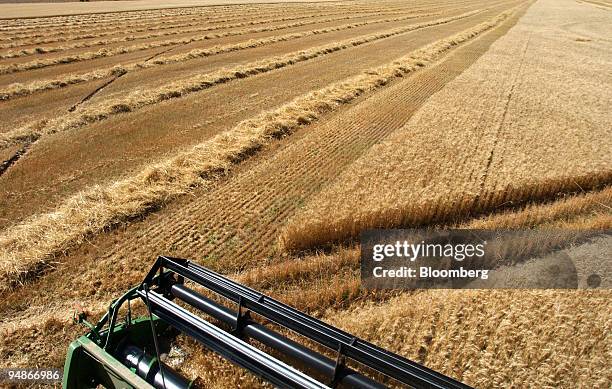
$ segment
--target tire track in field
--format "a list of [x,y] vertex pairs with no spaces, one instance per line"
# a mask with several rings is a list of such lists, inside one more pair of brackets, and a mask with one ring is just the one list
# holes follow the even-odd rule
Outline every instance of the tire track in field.
[[0,163],[0,176],[1,176],[23,156],[31,145],[26,143],[25,145],[17,149],[17,151],[8,158]]
[[120,73],[116,76],[95,89],[78,102],[70,107],[67,112],[74,112],[79,106],[88,101],[98,93],[100,92],[118,79],[127,74],[127,72],[124,72]]
[[511,84],[507,97],[503,103],[504,107],[500,122],[497,127],[489,154],[486,160],[486,163],[484,169],[481,173],[482,177],[480,181],[478,194],[473,202],[478,203],[479,199],[484,193],[490,169],[498,143],[503,129],[506,122],[510,103],[512,101],[514,90],[521,77],[527,51],[528,51],[530,40],[530,35],[525,42],[525,46],[521,54],[521,59]]

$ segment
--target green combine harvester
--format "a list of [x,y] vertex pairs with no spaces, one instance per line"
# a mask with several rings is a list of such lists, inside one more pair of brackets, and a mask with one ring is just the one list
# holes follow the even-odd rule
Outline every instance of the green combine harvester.
[[[384,388],[388,385],[419,388],[470,388],[468,386],[414,362],[380,348],[303,313],[280,302],[185,259],[159,257],[141,284],[130,290],[111,304],[108,311],[96,325],[89,324],[84,314],[78,314],[77,320],[90,328],[89,332],[70,344],[64,368],[63,385],[64,389],[81,388],[139,388],[180,389],[204,387],[199,379],[189,381],[161,360],[178,334],[189,336],[226,359],[281,388]],[[287,337],[259,322],[272,323],[331,350],[335,357],[329,357]],[[148,314],[133,319],[131,303],[135,300],[143,301]],[[253,345],[262,345],[282,356],[283,362]],[[212,299],[196,291],[194,287],[216,296]],[[234,310],[218,302],[224,300],[236,306]]]

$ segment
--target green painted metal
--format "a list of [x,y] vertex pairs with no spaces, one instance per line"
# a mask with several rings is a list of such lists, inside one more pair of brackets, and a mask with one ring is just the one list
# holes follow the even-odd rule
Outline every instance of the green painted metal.
[[95,388],[99,385],[109,388],[119,388],[134,389],[138,388],[149,389],[155,389],[151,385],[137,375],[92,341],[87,336],[83,336],[70,344],[64,370],[64,376],[62,385],[64,389],[77,388]]
[[[132,319],[129,314],[123,321],[119,322],[117,318],[119,310],[123,304],[137,298],[134,287],[111,304],[108,311],[98,323],[94,326],[88,323],[84,315],[78,315],[75,320],[89,328],[88,333],[80,337],[69,345],[64,367],[64,373],[62,385],[64,389],[83,388],[95,388],[99,385],[109,388],[120,388],[130,389],[135,388],[154,389],[152,386],[115,358],[113,354],[122,342],[127,342],[147,350],[153,350],[153,341],[149,316]],[[154,325],[159,333],[167,329],[167,325],[157,317],[153,316]]]

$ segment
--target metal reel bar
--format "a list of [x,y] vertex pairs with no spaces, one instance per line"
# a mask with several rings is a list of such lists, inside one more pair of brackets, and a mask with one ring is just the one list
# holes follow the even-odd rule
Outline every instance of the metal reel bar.
[[158,270],[167,269],[181,277],[188,279],[247,309],[256,313],[273,322],[334,350],[341,350],[343,355],[390,377],[400,382],[416,388],[444,388],[469,389],[469,386],[398,355],[385,350],[316,319],[282,303],[187,260],[160,256],[144,282],[149,283],[153,282],[154,276]]

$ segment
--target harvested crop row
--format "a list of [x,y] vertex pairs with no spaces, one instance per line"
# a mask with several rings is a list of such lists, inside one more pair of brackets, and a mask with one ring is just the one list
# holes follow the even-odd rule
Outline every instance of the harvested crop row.
[[[261,20],[222,25],[193,28],[183,28],[191,26],[201,26],[202,23],[198,22],[180,26],[180,28],[168,27],[163,30],[171,30],[141,35],[128,35],[117,38],[107,39],[95,41],[78,42],[63,46],[39,47],[1,54],[0,59],[5,59],[21,57],[39,54],[59,52],[73,49],[86,48],[103,45],[162,37],[176,35],[222,30],[232,28],[272,23],[280,21],[285,21],[316,18],[327,16],[340,15],[347,15],[346,11],[338,13],[321,13],[306,15],[302,15],[291,17],[285,17],[277,19]],[[400,14],[406,14],[402,12],[378,12],[370,14],[370,13],[361,15],[357,13],[350,14],[353,18]],[[128,53],[135,50],[132,48],[128,48]],[[287,13],[282,13],[281,16]]]
[[[598,59],[596,47],[580,45],[573,34],[557,28],[573,18],[568,11],[544,17],[535,11],[527,14],[512,31],[493,45],[488,53],[469,69],[429,100],[405,127],[374,147],[289,223],[282,237],[282,243],[288,250],[300,250],[331,242],[355,239],[361,231],[372,228],[407,227],[451,222],[517,205],[523,202],[548,200],[558,194],[593,189],[612,183],[612,166],[609,156],[612,145],[609,133],[612,123],[605,101],[612,101],[612,92],[606,86],[603,75],[610,62]],[[600,13],[594,12],[584,16],[585,20],[600,18]],[[465,109],[465,101],[470,101],[470,110]],[[540,27],[545,33],[533,32]]]
[[[78,41],[80,40],[98,38],[117,34],[117,26],[106,26],[102,28],[84,34],[76,32],[72,35],[66,35],[67,31],[61,31],[50,34],[49,33],[41,34],[37,38],[43,39],[31,39],[36,37],[29,35],[11,37],[0,41],[9,41],[9,43],[0,44],[0,48],[4,49],[41,44]],[[128,26],[121,26],[123,35],[131,34],[156,31],[160,31],[183,27],[192,27],[197,25],[201,25],[204,20],[211,23],[233,22],[237,20],[241,20],[260,16],[255,13],[242,17],[217,19],[209,18],[204,19],[192,18],[185,20],[167,22],[158,24],[144,23],[133,23]],[[287,14],[287,12],[281,12],[277,13],[265,13],[268,18]],[[363,12],[351,12],[351,14],[358,14]]]
[[[96,52],[87,52],[65,57],[52,58],[44,60],[37,60],[24,63],[12,64],[0,66],[0,74],[5,74],[50,66],[59,64],[76,62],[117,55],[148,49],[195,42],[214,38],[266,31],[271,31],[327,21],[328,19],[323,20],[311,20],[303,24],[297,23],[267,27],[261,31],[251,29],[222,32],[216,34],[190,37],[186,38],[146,43],[112,49],[103,49]],[[214,26],[208,26],[190,29],[165,31],[160,33],[150,34],[140,39],[152,38],[171,35],[196,33],[229,29],[257,25],[302,19],[302,16],[292,16],[273,19],[260,20]],[[74,47],[65,46],[46,48],[40,48],[40,53],[44,53],[67,50],[72,48],[89,47],[89,42],[74,43]],[[94,42],[93,46],[113,43],[124,42],[126,38],[122,37],[115,39]],[[22,56],[19,52],[2,56],[0,58],[10,58]],[[355,16],[350,15],[337,18],[340,20],[364,17],[363,15]],[[37,48],[32,51],[26,50],[23,56],[36,54]],[[327,14],[319,14],[315,17],[323,17]]]
[[7,147],[17,142],[30,142],[36,140],[42,135],[71,130],[98,121],[103,120],[115,114],[131,111],[166,100],[179,97],[209,88],[215,85],[267,72],[332,53],[378,40],[428,27],[447,23],[472,16],[483,11],[478,10],[455,16],[401,27],[375,34],[363,36],[295,52],[229,68],[221,69],[208,74],[198,75],[179,81],[173,81],[162,86],[151,90],[136,91],[121,97],[107,100],[78,109],[73,112],[49,121],[41,127],[37,124],[20,128],[0,134],[0,148]]
[[[110,23],[126,23],[137,21],[149,20],[154,21],[165,18],[187,17],[217,15],[222,15],[227,16],[248,14],[250,12],[273,12],[279,8],[278,6],[271,7],[265,4],[253,4],[243,7],[229,6],[231,7],[216,7],[213,9],[206,7],[199,9],[193,8],[189,11],[183,12],[150,12],[138,11],[138,14],[134,16],[118,16],[118,14],[99,14],[89,17],[82,15],[72,21],[59,20],[58,18],[41,18],[35,23],[0,27],[0,31],[4,32],[19,31],[27,31],[46,28],[69,28],[73,27],[86,28],[95,28],[95,25],[100,24],[106,25]],[[360,10],[376,7],[360,7],[350,8],[335,6],[318,6],[312,5],[304,6],[297,4],[289,5],[289,10],[299,12],[301,11],[345,9],[347,11],[354,9]],[[23,18],[16,21],[23,23]]]
[[48,38],[61,36],[62,32],[75,34],[87,27],[89,34],[99,34],[103,32],[127,28],[131,29],[138,28],[159,28],[169,24],[186,23],[197,21],[203,22],[218,23],[226,21],[250,19],[269,18],[273,16],[293,14],[317,13],[336,14],[342,13],[346,14],[390,12],[413,12],[416,7],[377,7],[344,9],[335,7],[331,8],[306,7],[302,9],[285,9],[263,10],[253,9],[238,13],[204,13],[196,16],[192,15],[175,16],[159,22],[159,18],[129,20],[123,21],[121,20],[106,22],[99,26],[86,26],[76,25],[72,27],[65,27],[54,25],[34,28],[23,31],[14,31],[5,33],[0,42],[13,41],[21,39]]
[[[61,46],[40,47],[11,51],[0,55],[0,59],[16,58],[38,54],[50,53],[63,51],[80,48],[85,48],[116,43],[147,39],[167,36],[200,32],[222,30],[228,28],[242,27],[252,25],[266,24],[270,22],[296,20],[337,15],[347,15],[346,11],[341,12],[329,12],[323,13],[301,14],[299,16],[253,21],[258,16],[254,15],[248,16],[248,21],[237,23],[222,25],[202,27],[202,22],[198,21],[190,23],[183,23],[175,25],[168,24],[164,24],[160,26],[149,26],[146,28],[138,28],[134,30],[124,32],[121,37],[94,41],[76,42]],[[97,34],[80,34],[76,36],[78,39],[101,37],[109,35],[115,35],[117,32],[115,27],[108,32]],[[66,36],[66,32],[58,32],[59,41],[74,41],[75,36]],[[11,47],[23,44],[27,45],[38,44],[39,41],[32,42],[15,42],[8,45],[0,46],[0,48]],[[402,12],[377,12],[373,13],[364,13],[363,17],[374,15],[404,14]],[[238,20],[242,20],[245,18],[230,18],[217,21],[220,22],[232,22]],[[267,17],[276,17],[286,15],[286,12],[275,14],[266,14]],[[133,32],[148,32],[147,34],[141,35],[127,35]],[[350,12],[349,15],[362,15],[358,12]],[[187,27],[200,26],[197,28],[189,28]]]
[[[142,19],[138,19],[138,23],[132,20],[107,22],[101,26],[97,27],[85,26],[66,27],[58,26],[47,26],[31,30],[42,30],[35,33],[28,31],[24,33],[17,31],[11,35],[7,33],[1,41],[13,41],[23,39],[62,37],[62,32],[75,34],[87,27],[90,34],[95,33],[94,37],[101,33],[114,30],[116,32],[118,28],[130,28],[125,32],[131,32],[135,29],[163,29],[167,26],[171,26],[176,23],[182,24],[197,21],[204,22],[227,21],[237,20],[247,18],[251,16],[263,16],[277,15],[281,13],[260,12],[254,11],[252,13],[240,16],[211,14],[203,14],[198,17],[190,16],[178,17],[167,20],[159,21],[155,19],[143,21]],[[82,37],[74,36],[73,39],[83,39]]]
[[[162,9],[140,10],[121,12],[115,12],[73,15],[55,16],[12,19],[2,19],[0,22],[1,28],[32,28],[61,25],[65,23],[105,23],[115,20],[130,20],[150,18],[161,18],[169,16],[188,15],[194,14],[198,15],[203,13],[236,11],[244,8],[247,6],[232,5],[234,6],[222,6],[213,8],[207,7],[197,7],[177,9]],[[258,8],[263,8],[265,4],[259,5],[249,5],[249,7]]]
[[403,17],[372,20],[313,30],[259,39],[255,39],[228,45],[220,45],[205,49],[195,49],[186,53],[169,56],[161,56],[148,62],[124,66],[115,66],[105,69],[98,69],[91,72],[75,75],[68,75],[60,79],[35,81],[29,84],[13,84],[4,90],[0,90],[0,100],[7,100],[13,97],[27,95],[39,91],[59,88],[79,83],[113,76],[124,73],[157,66],[181,62],[239,50],[257,47],[273,43],[296,39],[308,36],[344,30],[373,24],[394,22],[413,19],[420,17],[434,16],[436,14],[421,14],[419,15],[408,15]]
[[[257,12],[244,17],[220,18],[207,17],[205,18],[191,18],[184,20],[178,20],[166,21],[162,23],[153,23],[149,22],[112,25],[105,24],[104,26],[84,34],[79,32],[80,29],[60,31],[50,33],[46,31],[42,33],[34,35],[30,34],[11,36],[0,40],[11,42],[0,45],[0,48],[11,48],[31,45],[61,42],[66,42],[103,37],[117,34],[117,29],[121,28],[121,34],[130,34],[165,30],[183,27],[191,27],[196,25],[200,25],[205,21],[211,23],[231,22],[239,20],[261,16]],[[269,18],[287,14],[287,12],[280,13],[264,13]]]
[[[151,24],[151,22],[135,23],[131,22],[127,26],[122,24],[114,25],[105,23],[103,27],[99,27],[94,30],[89,30],[87,34],[82,34],[82,26],[74,29],[76,33],[81,32],[81,34],[65,37],[66,33],[71,31],[59,27],[57,31],[46,28],[44,32],[36,34],[31,33],[11,36],[5,34],[6,38],[0,38],[0,42],[8,41],[8,44],[0,45],[0,48],[11,48],[17,45],[36,44],[41,44],[93,38],[107,36],[117,32],[117,28],[121,28],[126,33],[140,32],[173,28],[169,23],[174,23],[178,20],[167,20],[162,23]],[[422,12],[437,12],[444,9],[448,9],[449,5],[437,2],[435,6],[425,7],[379,7],[340,9],[335,8],[319,9],[319,13],[323,12],[327,15],[342,14],[395,14]],[[233,17],[215,15],[216,19],[208,15],[206,19],[190,17],[186,20],[181,20],[181,26],[186,27],[194,23],[186,24],[184,22],[205,20],[216,23],[234,19],[253,18],[260,16],[266,16],[269,20],[270,16],[287,15],[287,9],[278,12],[262,11],[252,11],[245,15]],[[455,9],[473,5],[469,0],[452,4]],[[307,7],[300,15],[306,12],[314,13],[317,7]],[[29,39],[24,42],[14,42],[18,39]],[[37,40],[32,38],[43,38]]]
[[[80,48],[86,48],[96,46],[153,38],[175,35],[195,33],[219,30],[271,23],[335,15],[346,15],[346,12],[338,13],[316,13],[304,15],[286,17],[286,13],[279,14],[280,18],[271,18],[263,20],[254,20],[250,19],[244,22],[211,26],[209,25],[203,27],[201,22],[179,25],[179,28],[173,28],[177,26],[165,26],[161,32],[155,32],[142,35],[122,35],[121,37],[96,41],[78,42],[62,46],[40,47],[15,51],[9,51],[8,53],[0,55],[0,59],[4,59],[20,57],[38,54],[50,53]],[[199,26],[196,28],[185,28],[185,27]]]
[[328,8],[308,7],[301,9],[286,9],[264,10],[253,9],[244,11],[244,13],[208,13],[197,15],[187,15],[174,17],[160,21],[159,18],[147,19],[130,20],[124,21],[119,20],[106,22],[102,25],[97,27],[91,26],[83,26],[65,27],[54,25],[43,27],[38,32],[30,31],[23,33],[20,31],[5,34],[0,41],[12,41],[18,39],[46,38],[60,36],[62,32],[67,32],[76,33],[84,28],[88,28],[89,33],[98,33],[119,28],[146,28],[153,27],[158,28],[169,24],[186,23],[195,21],[217,23],[227,21],[246,19],[255,19],[263,17],[269,18],[273,16],[293,14],[323,13],[336,14],[342,13],[347,14],[389,12],[411,12],[419,10],[423,11],[430,9],[421,7],[418,8],[412,7],[380,7],[358,8],[345,9],[341,8]]
[[[345,16],[320,20],[311,20],[280,25],[249,29],[235,30],[195,36],[187,38],[153,42],[135,45],[108,50],[104,49],[94,52],[88,52],[70,56],[53,58],[0,66],[0,74],[8,74],[23,71],[42,68],[61,64],[79,62],[122,54],[154,48],[171,46],[185,44],[224,37],[271,31],[276,31],[290,28],[335,21],[347,20],[364,17],[360,15],[358,16]],[[265,23],[276,22],[284,20],[293,20],[292,16],[286,18],[267,21]],[[217,27],[207,27],[201,30],[203,31],[207,29],[212,30]],[[255,24],[264,24],[264,20],[252,23]]]
[[195,185],[202,185],[241,161],[276,137],[289,133],[299,127],[316,120],[323,114],[351,101],[362,94],[381,88],[395,78],[403,76],[431,63],[460,43],[467,41],[505,21],[517,8],[500,13],[488,21],[436,42],[388,64],[300,97],[273,111],[265,112],[170,159],[148,168],[134,176],[104,187],[96,186],[68,199],[53,212],[36,216],[6,231],[0,238],[0,278],[3,282],[0,291],[5,291],[14,286],[30,274],[47,266],[55,254],[80,242],[89,235],[94,234],[127,218],[144,214],[148,210],[188,191]]

